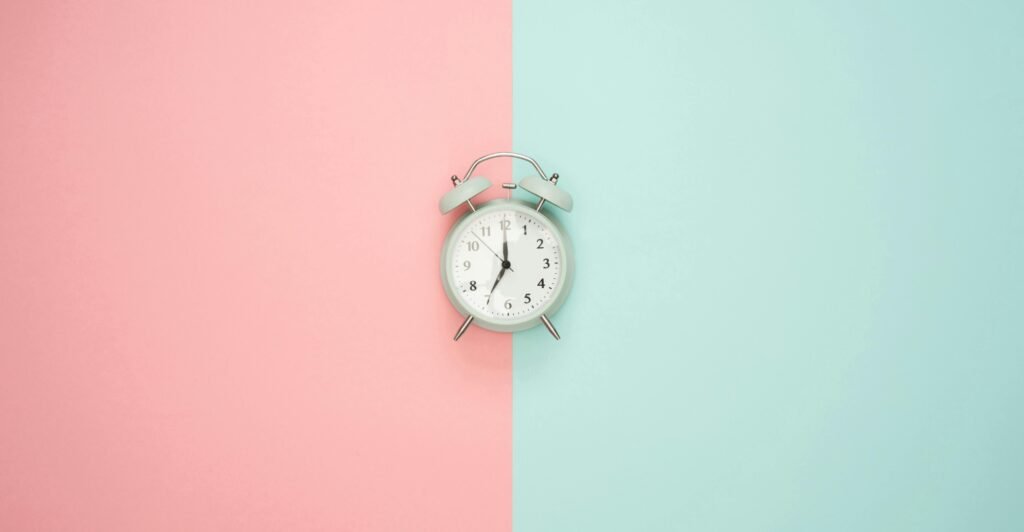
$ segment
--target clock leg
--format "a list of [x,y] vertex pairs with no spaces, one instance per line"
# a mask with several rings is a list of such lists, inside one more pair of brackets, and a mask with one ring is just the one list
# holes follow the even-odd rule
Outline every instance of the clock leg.
[[556,329],[546,315],[542,314],[540,318],[543,323],[548,330],[556,340],[560,340],[560,336]]
[[470,314],[465,320],[460,327],[454,337],[454,341],[458,341],[461,337],[466,331],[473,321],[474,317]]

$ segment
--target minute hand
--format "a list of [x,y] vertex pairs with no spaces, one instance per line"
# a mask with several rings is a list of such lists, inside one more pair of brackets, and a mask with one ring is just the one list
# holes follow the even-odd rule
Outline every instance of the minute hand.
[[487,297],[487,303],[489,303],[495,289],[502,279],[504,275],[507,268],[502,268],[499,273],[496,280],[493,285]]
[[[474,232],[471,232],[472,235],[484,245],[486,249],[492,253],[500,261],[504,262],[504,259],[498,254],[480,237]],[[514,271],[512,268],[508,268],[509,270]]]

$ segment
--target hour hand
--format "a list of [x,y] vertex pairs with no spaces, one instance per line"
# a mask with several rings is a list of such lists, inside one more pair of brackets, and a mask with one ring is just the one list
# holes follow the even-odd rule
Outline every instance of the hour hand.
[[[508,260],[501,256],[496,252],[479,236],[475,232],[471,232],[472,235],[483,244],[485,248],[489,251],[501,262],[504,268],[504,263]],[[514,271],[510,266],[508,269]],[[507,257],[507,250],[506,255]]]

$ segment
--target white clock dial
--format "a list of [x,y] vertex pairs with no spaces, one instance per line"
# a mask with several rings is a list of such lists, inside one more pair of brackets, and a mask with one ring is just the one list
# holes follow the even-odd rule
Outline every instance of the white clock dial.
[[452,290],[462,303],[476,315],[498,322],[520,321],[540,314],[558,292],[563,270],[562,246],[544,218],[521,210],[509,209],[496,209],[480,213],[457,234],[453,235],[453,248],[447,268]]

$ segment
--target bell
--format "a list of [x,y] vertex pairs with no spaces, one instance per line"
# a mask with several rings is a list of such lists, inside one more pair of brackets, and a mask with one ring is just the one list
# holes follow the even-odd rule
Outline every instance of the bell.
[[549,180],[536,176],[525,177],[519,182],[519,187],[539,197],[544,202],[550,203],[568,212],[572,210],[573,202],[571,195],[563,189],[556,187],[557,173],[551,180]]
[[[461,204],[469,202],[471,199],[485,191],[491,186],[491,182],[484,177],[474,176],[458,184],[451,190],[443,195],[439,203],[440,210],[442,214],[446,214],[456,208]],[[457,178],[453,177],[453,181],[457,183]]]

